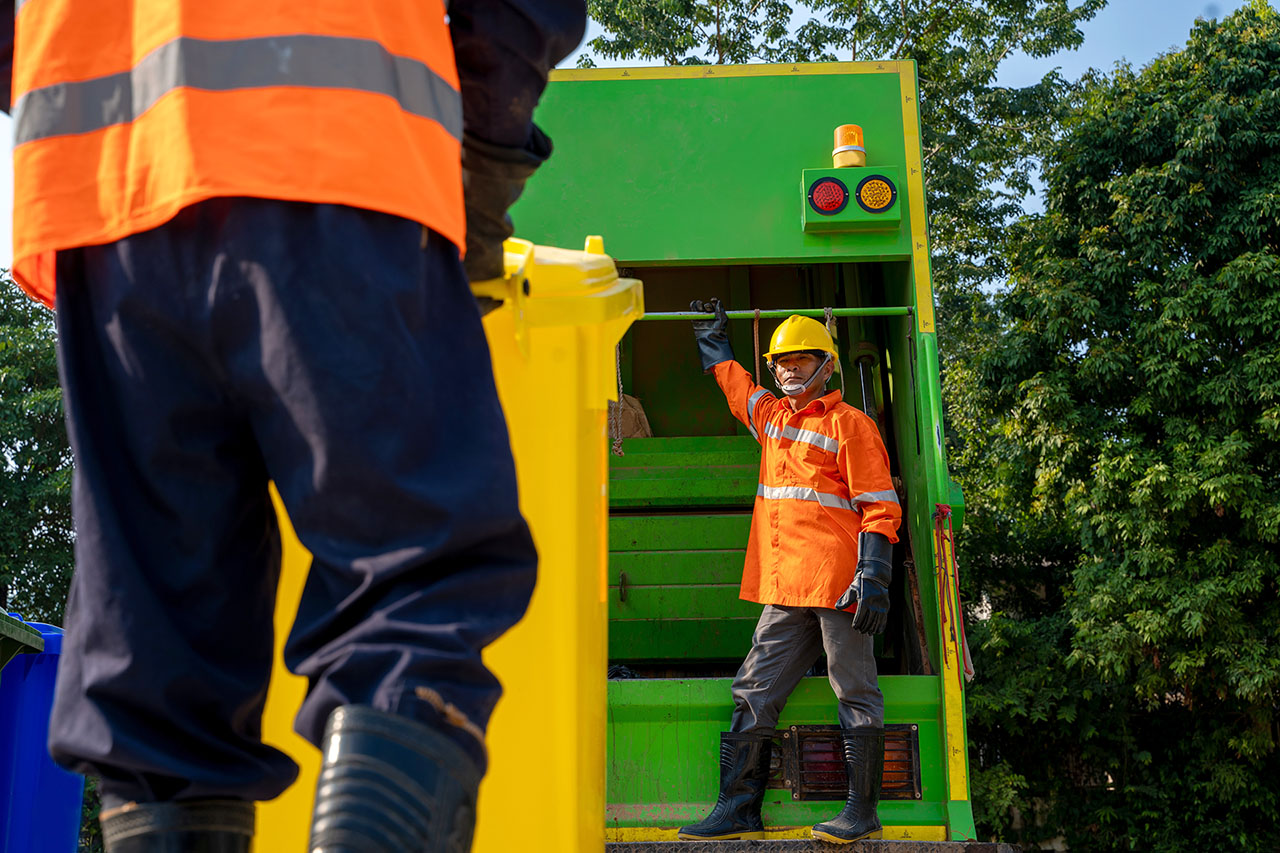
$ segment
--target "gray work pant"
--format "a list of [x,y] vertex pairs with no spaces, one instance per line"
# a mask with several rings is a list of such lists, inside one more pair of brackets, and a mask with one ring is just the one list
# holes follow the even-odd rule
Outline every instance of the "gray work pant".
[[739,670],[731,688],[735,706],[730,727],[733,732],[768,731],[775,729],[780,714],[790,694],[824,649],[827,655],[829,680],[838,700],[838,719],[842,728],[884,726],[883,697],[878,686],[872,636],[855,631],[852,626],[853,613],[824,608],[766,605],[758,622],[750,651]]

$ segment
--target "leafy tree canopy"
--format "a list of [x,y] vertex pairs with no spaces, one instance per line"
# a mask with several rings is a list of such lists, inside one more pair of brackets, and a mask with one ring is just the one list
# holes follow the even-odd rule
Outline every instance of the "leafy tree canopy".
[[70,500],[72,462],[64,425],[56,359],[53,314],[27,298],[4,272],[0,270],[0,591],[7,591],[7,604],[29,620],[60,622],[73,563]]
[[[1029,558],[985,556],[983,593],[997,614],[977,632],[991,679],[974,691],[976,731],[990,742],[975,761],[1006,802],[1031,810],[1035,797],[1057,803],[1040,834],[1066,833],[1074,849],[1275,850],[1280,844],[1274,816],[1280,785],[1275,773],[1280,666],[1280,85],[1280,15],[1257,0],[1222,22],[1199,21],[1184,50],[1162,57],[1140,72],[1127,68],[1086,80],[1063,136],[1047,154],[1047,211],[1022,221],[1010,237],[1011,287],[997,300],[1001,326],[989,349],[957,369],[959,430],[971,521],[992,555],[1011,555],[1024,534]],[[1020,671],[1029,669],[1046,690],[1028,697]],[[1017,587],[1019,573],[1036,581],[1042,600]],[[1031,749],[1006,739],[1011,728],[1035,740]],[[1052,760],[1035,756],[1047,743],[1064,745]]]

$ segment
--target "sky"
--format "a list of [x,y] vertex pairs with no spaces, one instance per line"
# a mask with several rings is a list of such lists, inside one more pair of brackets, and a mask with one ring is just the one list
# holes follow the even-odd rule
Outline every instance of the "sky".
[[[1183,46],[1196,17],[1220,18],[1244,5],[1244,0],[1111,0],[1108,6],[1083,27],[1084,43],[1080,50],[1060,53],[1046,59],[1034,59],[1021,55],[1012,55],[1001,65],[998,83],[1009,86],[1027,85],[1040,79],[1048,71],[1057,66],[1065,78],[1075,79],[1090,68],[1109,70],[1119,61],[1126,60],[1136,68],[1142,67],[1161,54]],[[12,119],[0,113],[0,143],[6,154],[0,158],[0,267],[8,268],[11,264],[12,164]],[[588,28],[587,40],[599,34],[601,30],[594,24]],[[577,53],[566,60],[561,67],[575,67]],[[606,62],[596,58],[597,65],[620,65],[628,63]]]

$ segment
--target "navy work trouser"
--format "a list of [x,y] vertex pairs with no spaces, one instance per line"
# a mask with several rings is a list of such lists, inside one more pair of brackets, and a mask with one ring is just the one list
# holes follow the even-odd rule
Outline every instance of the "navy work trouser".
[[481,322],[453,244],[407,220],[354,208],[253,199],[216,199],[193,206],[160,228],[111,244],[59,253],[57,304],[60,362],[75,471],[76,562],[50,735],[54,759],[74,771],[100,776],[104,805],[201,797],[272,798],[296,778],[292,760],[260,742],[260,721],[270,673],[280,542],[267,484],[272,479],[313,562],[285,655],[289,669],[309,679],[309,692],[295,723],[300,734],[318,744],[328,714],[339,705],[359,702],[441,727],[483,764],[483,747],[473,735],[444,721],[436,709],[443,698],[483,730],[501,691],[481,661],[480,650],[522,617],[532,593],[537,556],[518,508],[514,467]]

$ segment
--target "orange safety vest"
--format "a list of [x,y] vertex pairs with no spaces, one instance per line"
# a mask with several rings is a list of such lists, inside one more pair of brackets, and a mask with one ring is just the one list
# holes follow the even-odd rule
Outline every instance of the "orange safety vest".
[[465,229],[460,159],[462,108],[450,34],[442,0],[379,0],[373,3],[263,0],[19,0],[15,21],[14,102],[14,277],[33,296],[51,306],[54,298],[54,253],[67,248],[108,243],[161,225],[189,205],[216,196],[243,196],[346,205],[385,212],[423,223],[463,248]]
[[752,381],[748,372],[735,361],[724,361],[713,369],[733,413],[762,445],[761,466],[740,593],[740,598],[764,604],[831,608],[853,580],[858,560],[857,535],[864,530],[880,533],[897,543],[902,511],[890,477],[887,452],[874,421],[842,400],[839,390],[815,400],[799,412]]

